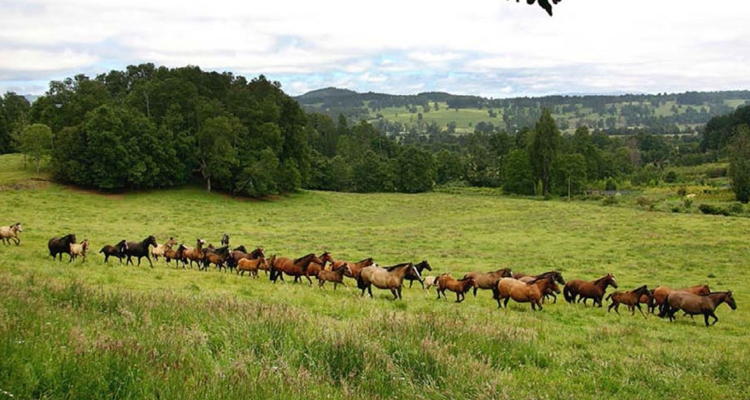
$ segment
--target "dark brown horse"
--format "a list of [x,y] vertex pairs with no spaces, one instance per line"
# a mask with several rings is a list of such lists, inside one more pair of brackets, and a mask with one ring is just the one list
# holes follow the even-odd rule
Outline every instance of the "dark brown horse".
[[675,314],[679,309],[690,315],[703,314],[705,325],[709,327],[709,316],[714,318],[713,325],[718,321],[718,317],[714,313],[715,309],[722,303],[726,303],[731,309],[735,310],[737,306],[731,291],[723,292],[715,292],[704,295],[697,295],[685,292],[676,292],[669,293],[660,308],[660,317],[668,316],[671,322],[675,320]]
[[486,273],[475,271],[464,275],[463,279],[469,278],[473,278],[474,282],[474,286],[473,293],[476,298],[477,289],[493,290],[497,285],[500,279],[513,276],[512,272],[510,268],[503,268],[492,272]]
[[57,255],[60,255],[59,259],[61,262],[63,253],[69,254],[71,260],[72,260],[72,256],[70,252],[70,244],[76,243],[76,237],[73,233],[60,237],[55,237],[51,238],[48,242],[48,248],[53,259],[56,259]]
[[646,316],[643,312],[640,305],[642,296],[650,297],[650,292],[646,284],[633,290],[624,292],[616,291],[607,296],[606,301],[611,299],[611,303],[608,307],[608,313],[614,308],[619,315],[619,304],[626,304],[631,312],[631,315],[634,315],[636,307],[642,315],[646,318]]
[[117,257],[122,265],[122,260],[125,256],[125,251],[127,248],[127,240],[123,239],[114,246],[110,245],[106,245],[101,249],[99,253],[103,253],[105,258],[103,259],[106,264],[110,256]]
[[603,277],[591,282],[580,280],[573,280],[564,285],[563,293],[565,298],[569,303],[573,303],[576,301],[576,297],[579,296],[578,302],[582,301],[586,304],[585,300],[590,298],[600,307],[602,307],[602,301],[607,287],[610,286],[617,288],[618,287],[613,274],[610,273]]
[[[538,275],[529,275],[522,273],[514,273],[512,278],[520,280],[527,283],[533,281],[534,279],[541,278],[553,277],[556,282],[562,285],[566,283],[562,276],[561,272],[557,271],[549,271]],[[553,290],[549,289],[544,294],[543,302],[548,296],[553,298],[553,303],[556,303],[556,294]]]
[[130,264],[134,264],[131,258],[134,256],[138,258],[138,266],[140,266],[141,258],[145,257],[149,262],[152,269],[153,265],[150,257],[150,253],[149,246],[157,247],[157,243],[155,237],[152,235],[139,242],[128,241],[128,247],[125,251],[126,257],[127,255],[126,265]]
[[474,285],[474,278],[470,277],[459,280],[455,279],[449,274],[443,274],[438,277],[437,282],[437,299],[441,299],[441,295],[446,298],[445,290],[449,290],[456,293],[456,302],[459,303],[465,299],[465,293],[469,291]]
[[358,288],[362,289],[362,297],[366,289],[372,298],[372,293],[371,286],[373,285],[381,289],[389,289],[394,296],[394,300],[401,299],[401,292],[404,276],[409,273],[419,274],[412,262],[394,265],[388,269],[375,266],[364,267],[357,278]]
[[538,278],[528,283],[512,278],[502,278],[498,283],[495,289],[493,289],[493,296],[496,300],[500,309],[502,300],[504,300],[503,306],[507,308],[507,304],[511,298],[515,301],[521,303],[527,302],[531,303],[532,310],[543,310],[541,300],[548,289],[559,293],[560,290],[552,276],[544,278]]
[[273,255],[268,262],[270,270],[270,280],[275,283],[278,278],[283,279],[283,273],[294,277],[294,282],[297,282],[303,275],[309,282],[312,286],[312,281],[309,276],[306,275],[306,270],[310,263],[314,262],[320,264],[324,263],[313,252],[296,259],[292,259],[284,257],[278,257]]

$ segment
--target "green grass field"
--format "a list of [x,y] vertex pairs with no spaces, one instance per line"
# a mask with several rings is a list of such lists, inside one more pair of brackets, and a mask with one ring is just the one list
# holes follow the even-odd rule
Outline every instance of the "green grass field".
[[[541,201],[503,197],[487,192],[405,194],[357,194],[305,192],[267,201],[237,199],[192,188],[108,196],[30,180],[36,175],[20,170],[20,157],[4,156],[0,158],[0,226],[22,221],[21,246],[0,245],[0,398],[297,398],[578,399],[747,398],[750,383],[748,347],[750,343],[750,273],[747,266],[750,219],[645,211],[632,207],[604,207],[598,202]],[[404,288],[403,300],[393,302],[389,292],[375,290],[375,298],[360,297],[354,281],[348,280],[348,289],[269,281],[262,273],[258,280],[222,272],[168,267],[162,260],[137,267],[120,265],[116,260],[105,265],[98,249],[121,239],[140,240],[153,233],[161,243],[171,236],[191,246],[199,236],[217,245],[223,232],[230,233],[232,245],[263,246],[267,255],[299,256],[329,250],[336,259],[358,260],[371,256],[381,265],[428,259],[435,273],[450,272],[455,276],[507,267],[535,274],[559,268],[566,279],[592,280],[612,271],[624,291],[643,284],[678,287],[706,283],[716,290],[733,290],[739,308],[719,307],[717,325],[705,328],[702,317],[680,318],[674,323],[651,316],[608,313],[603,309],[560,301],[534,313],[528,304],[511,303],[509,309],[499,309],[488,291],[459,303],[436,299],[435,289]],[[48,238],[70,232],[93,243],[87,263],[51,260],[46,247]]]

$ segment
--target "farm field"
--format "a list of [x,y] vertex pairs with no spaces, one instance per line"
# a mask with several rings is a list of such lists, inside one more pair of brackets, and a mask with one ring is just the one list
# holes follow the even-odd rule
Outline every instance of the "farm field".
[[[21,246],[0,245],[0,398],[298,398],[577,399],[748,398],[750,273],[747,266],[750,219],[647,211],[585,202],[539,201],[478,194],[429,193],[416,195],[306,192],[264,201],[239,199],[191,188],[108,196],[51,184],[20,170],[18,157],[2,157],[6,162],[0,169],[0,226],[22,221]],[[263,246],[267,255],[298,257],[311,252],[330,251],[334,258],[355,261],[372,256],[380,266],[428,259],[434,274],[450,272],[457,278],[470,271],[488,271],[506,267],[535,274],[558,268],[566,279],[594,280],[612,271],[622,291],[642,285],[679,287],[707,283],[716,291],[732,290],[739,307],[734,311],[722,304],[717,310],[718,324],[705,328],[702,317],[682,317],[672,323],[649,314],[647,320],[620,307],[620,315],[580,304],[546,303],[542,312],[514,302],[500,310],[487,290],[458,304],[450,291],[448,300],[436,300],[436,291],[405,287],[402,300],[393,301],[389,292],[373,289],[374,298],[361,297],[354,281],[346,277],[347,288],[287,282],[272,283],[261,273],[260,280],[223,272],[176,268],[162,260],[128,267],[96,254],[103,245],[155,235],[160,244],[171,236],[191,247],[199,237],[217,245],[224,231],[231,235],[231,245]],[[52,261],[47,252],[47,239],[71,232],[92,242],[87,262]]]

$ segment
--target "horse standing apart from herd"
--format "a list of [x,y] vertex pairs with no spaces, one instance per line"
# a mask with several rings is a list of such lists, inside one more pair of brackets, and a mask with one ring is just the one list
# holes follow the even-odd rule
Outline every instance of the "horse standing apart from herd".
[[0,227],[0,239],[2,239],[3,243],[10,245],[12,240],[17,246],[20,245],[20,238],[18,237],[18,233],[23,232],[22,226],[20,221],[10,226],[4,226]]

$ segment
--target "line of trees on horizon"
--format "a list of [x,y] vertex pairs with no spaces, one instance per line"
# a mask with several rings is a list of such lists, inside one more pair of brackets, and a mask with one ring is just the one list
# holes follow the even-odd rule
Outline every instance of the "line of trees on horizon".
[[110,191],[173,187],[200,181],[207,189],[247,196],[263,196],[305,189],[367,192],[424,192],[436,185],[455,184],[504,188],[505,192],[526,195],[567,195],[580,193],[591,187],[611,188],[625,179],[636,185],[652,184],[666,178],[663,172],[667,165],[694,165],[726,158],[733,160],[729,170],[734,183],[745,173],[740,161],[748,146],[741,141],[750,121],[750,106],[740,107],[731,113],[711,119],[702,137],[654,135],[643,132],[625,137],[615,137],[581,126],[571,135],[562,135],[548,107],[532,123],[511,134],[489,123],[478,123],[473,134],[457,135],[436,126],[428,126],[425,133],[413,131],[399,136],[385,134],[387,121],[366,122],[339,115],[337,119],[322,113],[304,111],[299,102],[284,93],[279,83],[268,80],[262,75],[250,80],[230,73],[205,72],[194,66],[171,69],[143,64],[89,78],[85,74],[50,83],[49,91],[31,104],[23,97],[9,91],[0,100],[0,153],[21,151],[38,165],[44,157],[49,157],[52,174],[59,182]]

